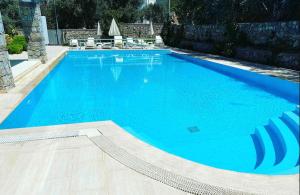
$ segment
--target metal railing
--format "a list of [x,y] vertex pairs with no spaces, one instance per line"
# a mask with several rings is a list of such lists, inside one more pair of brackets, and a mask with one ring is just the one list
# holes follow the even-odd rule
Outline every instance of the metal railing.
[[[140,44],[142,45],[143,43],[150,44],[155,44],[155,39],[151,38],[134,38],[130,39],[130,42],[128,42],[128,39],[122,39],[123,46],[125,46],[131,44]],[[94,39],[94,40],[96,46],[99,45],[107,43],[111,43],[109,44],[114,45],[115,39]],[[88,39],[75,39],[77,40],[80,47],[86,46],[85,45]],[[117,39],[117,41],[121,41],[121,39]]]

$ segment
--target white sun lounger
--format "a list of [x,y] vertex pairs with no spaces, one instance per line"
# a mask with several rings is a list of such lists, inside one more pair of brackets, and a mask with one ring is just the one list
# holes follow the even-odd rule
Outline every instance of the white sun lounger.
[[160,45],[164,45],[164,44],[163,40],[161,36],[156,36],[155,39],[155,45],[162,46]]
[[135,46],[136,44],[134,41],[134,39],[130,37],[126,38],[126,46],[127,48],[131,48]]
[[79,45],[78,40],[76,39],[71,39],[70,42],[70,47],[78,47]]
[[85,48],[88,49],[92,49],[96,48],[96,46],[94,38],[88,38],[86,44]]
[[119,48],[123,48],[123,37],[121,36],[114,36],[114,46]]
[[103,48],[101,49],[112,49],[112,43],[108,42],[103,42],[101,47]]
[[144,41],[146,40],[142,39],[138,39],[138,44],[137,45],[142,48],[145,48],[149,46],[149,44]]

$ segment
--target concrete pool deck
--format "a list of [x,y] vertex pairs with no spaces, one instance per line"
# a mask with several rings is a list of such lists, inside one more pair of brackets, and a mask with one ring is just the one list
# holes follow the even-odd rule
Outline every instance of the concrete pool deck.
[[300,72],[295,70],[288,69],[261,64],[249,62],[232,58],[229,58],[221,56],[210,54],[201,53],[183,49],[171,48],[173,50],[179,53],[187,55],[204,60],[205,60],[225,65],[230,66],[237,68],[254,72],[261,74],[267,75],[295,82],[300,82]]
[[[3,135],[8,136],[13,135],[14,138],[20,138],[22,130],[18,130],[14,133],[10,132],[1,132],[0,157],[0,194],[47,194],[51,195],[68,194],[119,194],[138,195],[147,194],[151,195],[166,194],[183,195],[188,193],[186,193],[159,182],[141,174],[127,167],[115,160],[99,148],[91,139],[97,135],[83,133],[79,134],[67,130],[65,127],[53,128],[28,129],[23,132],[26,137],[22,142],[10,142],[3,143]],[[29,141],[24,141],[30,138],[34,138]]]
[[0,132],[0,174],[0,194],[19,194],[27,192],[31,194],[98,194],[175,194],[215,194],[299,194],[299,175],[281,176],[270,176],[245,174],[217,169],[192,162],[167,153],[141,141],[126,132],[111,121],[87,123],[9,130]]
[[[0,131],[0,194],[136,194],[188,194],[188,192],[199,194],[245,194],[249,193],[260,194],[299,194],[299,174],[284,176],[270,176],[245,174],[217,169],[195,163],[167,153],[151,146],[137,139],[110,121],[43,127]],[[4,120],[22,100],[48,73],[64,55],[68,48],[61,47],[53,47],[49,51],[50,58],[47,64],[40,64],[17,80],[16,87],[5,94],[0,94],[0,122]],[[247,67],[240,63],[231,65]],[[288,69],[285,74],[291,75]]]

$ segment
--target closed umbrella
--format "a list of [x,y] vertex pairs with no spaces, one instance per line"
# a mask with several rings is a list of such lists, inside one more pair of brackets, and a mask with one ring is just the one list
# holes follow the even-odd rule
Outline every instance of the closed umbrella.
[[121,35],[118,27],[114,18],[113,18],[110,28],[109,32],[109,36],[120,36]]
[[151,36],[155,34],[154,33],[153,24],[151,20],[150,25],[150,29],[149,33]]
[[97,34],[98,36],[102,36],[102,32],[100,24],[100,22],[98,22],[97,29]]

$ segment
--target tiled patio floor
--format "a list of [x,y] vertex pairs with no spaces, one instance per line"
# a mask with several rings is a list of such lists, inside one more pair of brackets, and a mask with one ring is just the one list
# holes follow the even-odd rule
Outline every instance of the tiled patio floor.
[[182,195],[187,194],[136,172],[130,169],[113,159],[102,151],[92,142],[86,136],[64,138],[25,142],[4,144],[0,144],[0,195],[25,194],[43,194],[56,195],[95,194],[130,195],[154,195],[159,194]]

